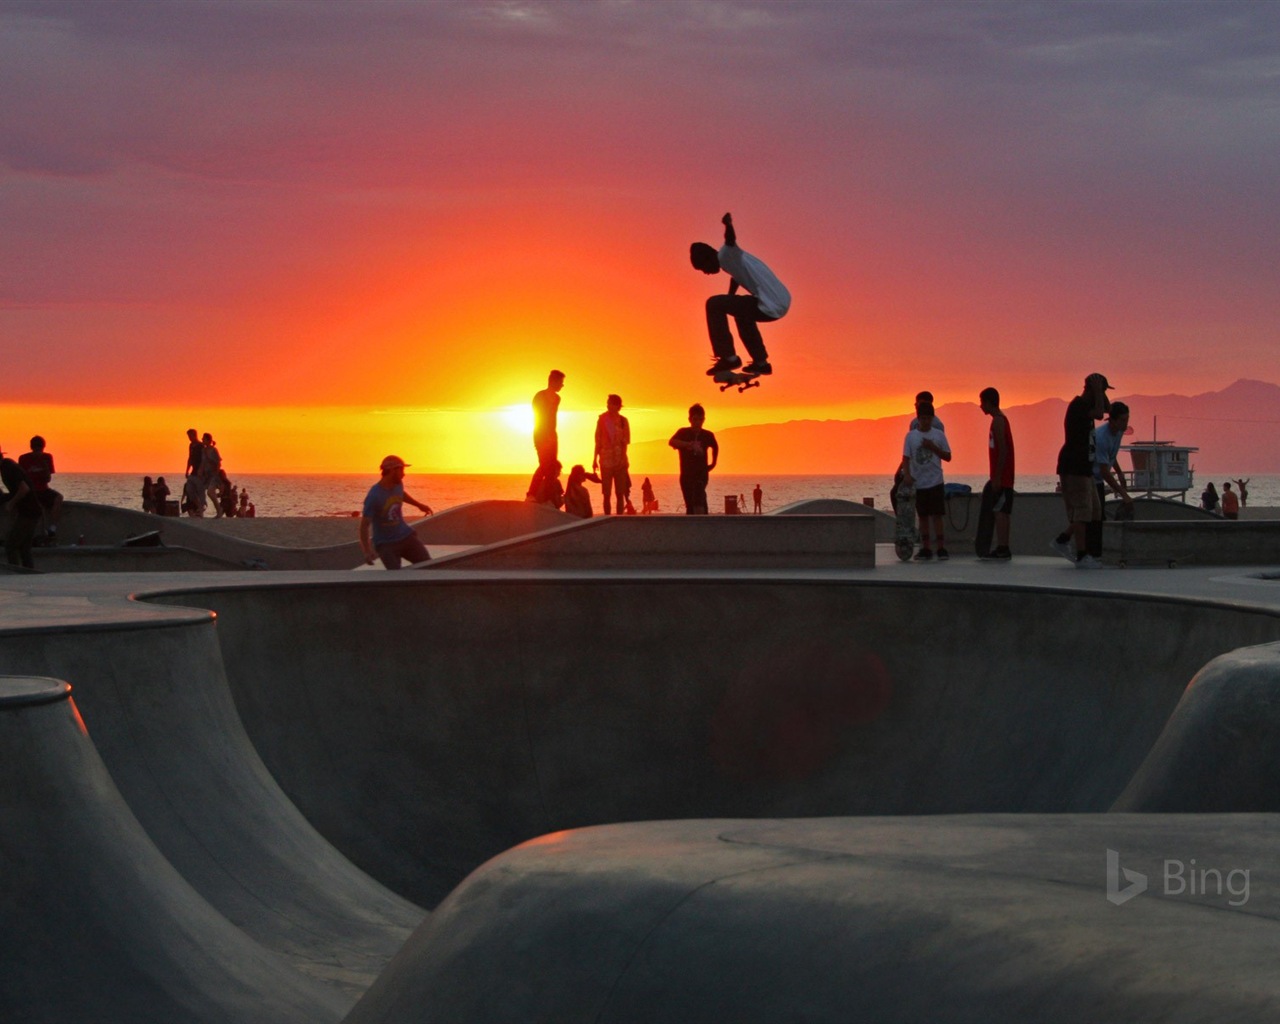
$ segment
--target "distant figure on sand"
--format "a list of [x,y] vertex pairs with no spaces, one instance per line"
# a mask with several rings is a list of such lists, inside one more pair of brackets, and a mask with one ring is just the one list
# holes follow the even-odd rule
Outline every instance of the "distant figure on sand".
[[[580,463],[571,468],[564,494],[564,511],[584,519],[593,517],[590,494],[585,485],[586,479],[600,484],[601,478],[593,473],[589,475]],[[608,503],[608,491],[605,490],[605,502]],[[621,508],[618,514],[623,514]]]
[[163,516],[167,514],[167,504],[170,493],[171,493],[164,476],[160,476],[151,487],[151,502],[154,513]]
[[201,484],[200,477],[196,474],[192,474],[187,477],[183,488],[180,511],[186,513],[190,518],[203,517],[205,504],[205,499]]
[[678,451],[680,466],[680,484],[686,507],[686,514],[709,514],[706,492],[710,471],[714,469],[718,461],[718,445],[712,432],[704,429],[705,411],[700,404],[694,404],[688,411],[689,426],[678,430],[669,441],[670,446]]
[[1247,486],[1251,478],[1241,479],[1235,479],[1239,493],[1239,503],[1242,508],[1247,506],[1247,499],[1248,495]]
[[373,564],[375,555],[389,571],[400,569],[402,558],[414,564],[428,560],[430,556],[424,544],[403,518],[403,503],[413,505],[427,515],[433,514],[431,508],[410,496],[403,488],[404,473],[407,465],[399,456],[387,455],[380,465],[381,479],[370,488],[365,498],[359,530],[359,542],[367,564]]
[[1223,483],[1222,504],[1223,515],[1226,519],[1233,520],[1238,520],[1240,504],[1235,492],[1232,489],[1232,485],[1229,481]]
[[200,473],[203,460],[204,447],[201,442],[195,428],[189,428],[186,433],[189,441],[187,462],[183,476],[189,476]]
[[1057,467],[1060,488],[1068,518],[1068,526],[1050,545],[1053,550],[1082,569],[1100,569],[1103,564],[1087,552],[1087,532],[1089,522],[1101,520],[1102,511],[1094,481],[1093,468],[1095,453],[1095,421],[1102,419],[1111,407],[1105,391],[1112,389],[1105,376],[1094,372],[1086,378],[1082,392],[1070,401],[1064,419],[1064,443],[1059,452]]
[[627,450],[631,440],[629,423],[626,417],[621,415],[622,398],[615,394],[607,395],[606,410],[598,416],[595,434],[595,453],[592,467],[593,471],[598,469],[603,487],[603,514],[611,515],[611,492],[616,495],[616,514],[624,515],[626,500],[630,492],[629,462]]
[[757,484],[753,491],[754,514],[762,514],[762,502],[763,492],[760,484]]
[[156,510],[154,504],[153,482],[151,476],[144,476],[141,492],[141,498],[142,510],[147,513],[154,513]]
[[49,544],[56,543],[56,537],[63,501],[62,494],[51,488],[51,479],[55,472],[53,456],[46,450],[46,440],[38,434],[30,439],[31,450],[19,457],[18,463],[27,474],[42,509]]
[[1207,485],[1201,496],[1201,507],[1205,510],[1212,513],[1218,513],[1219,499],[1214,483],[1211,480]]
[[222,457],[211,434],[207,432],[202,435],[203,454],[199,474],[202,492],[208,502],[212,503],[215,513],[215,518],[222,518],[223,508],[220,500]]
[[[706,322],[715,360],[707,375],[740,368],[750,374],[771,374],[772,370],[758,324],[776,321],[787,314],[791,304],[791,294],[769,267],[756,257],[738,247],[731,213],[722,216],[724,228],[724,244],[718,251],[707,243],[695,242],[689,247],[692,267],[712,276],[723,270],[731,275],[727,294],[713,295],[706,302]],[[739,338],[753,361],[745,367],[736,353],[732,334],[728,325],[728,316],[734,317]],[[740,286],[747,294],[739,296]]]
[[658,503],[650,480],[647,476],[643,482],[641,487],[642,503],[642,514],[650,514],[658,509]]
[[549,374],[547,387],[533,395],[532,404],[534,422],[533,431],[533,443],[540,463],[531,480],[527,493],[527,500],[536,500],[540,483],[550,466],[558,457],[557,415],[560,402],[559,392],[563,387],[565,376],[560,370],[552,370]]

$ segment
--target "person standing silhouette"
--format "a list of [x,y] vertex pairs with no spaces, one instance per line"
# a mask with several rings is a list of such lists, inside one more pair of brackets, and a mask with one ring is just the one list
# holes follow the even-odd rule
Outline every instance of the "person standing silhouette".
[[605,412],[599,415],[595,433],[595,453],[592,466],[593,472],[598,468],[603,490],[603,514],[611,515],[611,493],[616,494],[616,515],[624,514],[626,501],[631,488],[627,450],[631,440],[629,423],[626,417],[621,415],[622,398],[615,394],[609,394],[607,398],[607,407]]
[[549,373],[547,387],[535,394],[532,400],[533,418],[533,443],[538,456],[539,464],[529,484],[526,500],[536,500],[544,477],[548,472],[552,464],[558,462],[558,444],[557,421],[560,399],[559,392],[563,387],[565,376],[563,372],[554,369]]
[[700,404],[695,404],[689,408],[688,417],[690,426],[677,430],[669,441],[670,446],[678,451],[680,464],[680,486],[685,500],[686,514],[695,515],[707,515],[708,511],[706,491],[710,471],[714,469],[718,460],[718,445],[712,432],[704,429],[705,411]]

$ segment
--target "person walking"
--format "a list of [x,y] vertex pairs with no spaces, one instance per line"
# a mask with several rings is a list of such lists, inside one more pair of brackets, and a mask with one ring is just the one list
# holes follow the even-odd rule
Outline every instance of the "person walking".
[[424,544],[414,531],[403,519],[403,504],[411,504],[427,515],[433,514],[431,508],[415,499],[406,492],[403,485],[406,463],[399,456],[387,455],[380,464],[381,478],[369,490],[364,501],[359,531],[359,542],[367,564],[373,564],[376,556],[388,570],[399,570],[403,558],[414,564],[429,560],[430,556]]

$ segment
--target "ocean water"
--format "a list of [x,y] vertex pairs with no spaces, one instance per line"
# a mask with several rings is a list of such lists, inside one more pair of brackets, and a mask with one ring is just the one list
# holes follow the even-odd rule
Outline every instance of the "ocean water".
[[[233,484],[247,490],[259,516],[357,516],[365,494],[377,477],[365,474],[293,475],[246,474],[233,477]],[[762,508],[767,512],[799,500],[815,498],[838,498],[859,502],[869,497],[877,508],[888,509],[892,478],[887,475],[713,475],[708,490],[710,511],[723,512],[727,495],[743,495],[750,509],[752,491],[758,482],[763,492]],[[494,499],[523,500],[529,475],[408,474],[405,480],[408,492],[437,511],[478,500]],[[140,510],[142,478],[137,475],[58,473],[53,484],[69,500],[85,501]],[[1280,507],[1280,476],[1252,476],[1249,485],[1249,505]],[[676,474],[650,476],[662,512],[684,511]],[[1023,476],[1018,479],[1017,490],[1027,492],[1054,491],[1058,479],[1052,476]],[[986,478],[958,476],[947,479],[980,490]],[[181,490],[181,476],[166,479],[175,499]],[[593,504],[598,513],[601,509],[600,490],[592,486]],[[1197,471],[1196,499],[1208,477]],[[637,504],[641,478],[634,479],[633,499]],[[1214,478],[1220,491],[1222,480]]]

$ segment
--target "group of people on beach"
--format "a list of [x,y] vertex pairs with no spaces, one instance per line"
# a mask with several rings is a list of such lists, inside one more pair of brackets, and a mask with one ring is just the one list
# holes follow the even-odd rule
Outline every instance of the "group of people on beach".
[[[560,483],[563,466],[559,460],[558,411],[566,374],[554,368],[548,375],[547,387],[535,393],[532,401],[533,421],[533,443],[539,461],[526,492],[525,501],[553,506],[583,518],[589,518],[594,514],[586,483],[590,481],[603,487],[603,514],[637,514],[630,497],[632,488],[628,450],[631,440],[629,420],[621,413],[623,402],[618,394],[607,395],[605,411],[597,417],[591,472],[582,463],[572,466],[566,486]],[[644,513],[656,509],[650,482],[647,477],[642,486]]]
[[1235,479],[1238,492],[1232,490],[1232,481],[1223,482],[1223,491],[1220,497],[1214,483],[1210,481],[1201,495],[1200,507],[1206,511],[1220,515],[1229,520],[1238,520],[1240,509],[1247,506],[1248,491],[1247,486],[1251,478]]
[[[213,509],[215,518],[256,516],[256,510],[245,488],[237,489],[228,476],[215,440],[208,431],[199,436],[195,428],[188,428],[188,455],[184,473],[185,481],[177,512],[196,518],[203,517],[209,508]],[[170,492],[163,476],[153,483],[145,476],[142,491],[142,509],[159,515],[174,514],[168,502]]]

